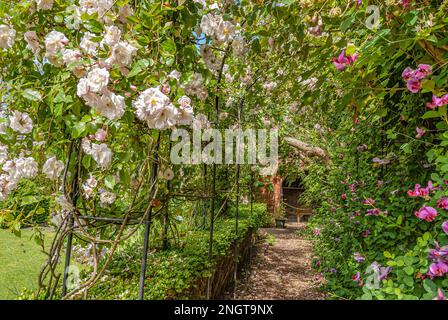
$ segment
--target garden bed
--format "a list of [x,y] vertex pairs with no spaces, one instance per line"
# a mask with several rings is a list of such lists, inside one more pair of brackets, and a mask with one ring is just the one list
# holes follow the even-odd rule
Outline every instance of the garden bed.
[[[214,236],[212,266],[210,266],[208,259],[208,248],[209,234],[208,229],[204,229],[191,231],[181,245],[165,250],[153,251],[148,254],[148,262],[145,293],[145,299],[205,299],[207,290],[207,279],[212,273],[212,285],[211,298],[218,298],[232,282],[234,269],[234,246],[238,243],[239,265],[243,265],[249,255],[254,233],[260,227],[269,223],[266,211],[266,206],[262,204],[255,204],[251,215],[249,206],[240,207],[239,231],[237,236],[235,232],[235,219],[231,216],[219,219],[215,222],[215,232]],[[112,261],[108,272],[100,283],[89,291],[89,299],[137,299],[138,287],[138,278],[140,270],[140,262],[138,258],[141,251],[130,247],[125,250]],[[131,252],[135,252],[133,258]]]

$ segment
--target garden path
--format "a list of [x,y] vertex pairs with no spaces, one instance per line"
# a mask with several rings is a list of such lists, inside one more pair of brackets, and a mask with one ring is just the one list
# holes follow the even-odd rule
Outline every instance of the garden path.
[[263,240],[255,245],[255,254],[250,267],[244,270],[236,290],[236,297],[234,296],[233,287],[225,297],[227,299],[246,300],[256,299],[271,300],[275,299],[284,300],[315,300],[324,299],[324,294],[318,290],[323,281],[322,277],[314,271],[311,266],[312,250],[312,245],[311,241],[307,240],[296,231],[305,228],[306,223],[298,223],[292,219],[288,219],[285,229],[273,228],[262,228],[260,231]]

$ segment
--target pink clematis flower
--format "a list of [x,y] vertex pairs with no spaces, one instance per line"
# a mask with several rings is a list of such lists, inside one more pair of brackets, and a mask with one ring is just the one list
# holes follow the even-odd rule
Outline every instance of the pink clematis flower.
[[421,90],[422,84],[421,86],[421,81],[427,77],[431,74],[432,74],[432,69],[430,65],[424,64],[419,64],[416,70],[411,69],[410,67],[406,67],[404,71],[402,73],[402,78],[406,81],[408,90],[412,92],[412,93],[416,93]]
[[427,273],[429,277],[433,278],[436,277],[441,277],[448,273],[448,266],[446,263],[442,262],[436,262],[438,263],[433,263],[431,264]]
[[367,237],[371,234],[371,231],[370,230],[366,230],[362,232],[362,236],[366,238]]
[[377,216],[383,213],[380,209],[376,208],[372,208],[374,209],[368,209],[366,212],[366,216]]
[[418,79],[414,78],[412,78],[407,82],[407,86],[408,90],[412,92],[413,93],[417,93],[421,88],[421,83]]
[[435,249],[431,249],[429,252],[428,257],[428,259],[434,262],[439,262],[439,261],[447,263],[448,261],[448,246],[440,247],[440,246],[437,241],[434,241],[435,247]]
[[107,136],[107,132],[103,129],[99,129],[95,134],[95,138],[96,140],[101,142],[105,141]]
[[362,203],[366,205],[373,205],[375,204],[375,200],[370,198],[366,198]]
[[345,50],[342,50],[340,54],[337,58],[333,58],[333,64],[337,70],[342,71],[346,69],[347,67],[348,66],[352,64],[357,60],[358,56],[357,54],[352,55],[354,56],[349,55],[345,55]]
[[436,209],[432,208],[433,207],[426,206],[424,205],[419,211],[415,212],[415,216],[420,219],[430,222],[432,222],[438,214]]
[[444,221],[446,222],[443,222],[441,228],[442,226],[442,230],[448,235],[448,221]]
[[359,287],[361,287],[363,284],[363,280],[361,278],[360,272],[358,271],[355,276],[352,276],[353,281],[357,282]]
[[354,255],[354,260],[359,263],[361,263],[365,261],[367,259],[358,252],[355,252]]
[[424,136],[426,132],[425,130],[418,127],[416,127],[416,133],[417,131],[416,138],[418,139]]
[[445,210],[448,210],[448,199],[447,197],[444,197],[440,198],[437,202],[437,207]]
[[420,184],[416,184],[414,188],[414,190],[408,190],[407,192],[408,196],[413,197],[420,197],[424,198],[428,196],[430,192],[436,190],[435,186],[434,188],[432,182],[433,181],[428,181],[427,187],[425,188],[421,188]]
[[434,109],[438,107],[443,106],[445,104],[442,98],[439,98],[435,95],[432,96],[432,101],[427,103],[426,106],[426,107],[430,109]]
[[447,299],[444,295],[443,291],[439,288],[438,287],[438,291],[437,296],[432,300],[447,300]]
[[410,80],[413,76],[414,74],[414,70],[409,67],[406,67],[402,73],[402,77],[406,82]]
[[426,64],[419,64],[416,71],[416,77],[420,79],[423,79],[432,74],[432,69],[430,65]]

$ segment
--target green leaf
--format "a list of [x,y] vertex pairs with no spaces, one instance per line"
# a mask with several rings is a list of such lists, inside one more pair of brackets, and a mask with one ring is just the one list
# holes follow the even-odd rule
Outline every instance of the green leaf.
[[425,112],[425,113],[422,117],[422,119],[437,118],[441,116],[441,114],[437,111],[432,111],[434,110],[430,111]]
[[39,202],[41,201],[41,199],[35,196],[29,195],[31,196],[26,196],[22,198],[21,203],[23,206]]
[[403,276],[403,281],[406,285],[410,287],[414,287],[414,282],[413,278],[409,276],[405,276],[404,278]]
[[432,92],[433,91],[435,86],[435,81],[433,80],[429,80],[427,79],[422,82],[422,93],[428,92]]
[[414,267],[413,269],[411,266],[407,266],[402,270],[406,271],[404,272],[410,276],[413,275],[414,271]]
[[350,26],[352,25],[355,20],[356,15],[354,14],[353,14],[350,16],[341,23],[340,27],[342,32],[343,32],[347,31]]
[[114,176],[113,175],[109,175],[105,177],[105,186],[109,188],[109,189],[113,189],[116,184],[116,181]]
[[138,60],[134,65],[132,69],[126,77],[129,78],[133,77],[139,74],[144,70],[150,65],[150,61],[147,59],[140,59],[142,60]]
[[164,56],[172,56],[175,54],[176,50],[176,45],[173,39],[170,39],[166,40],[161,44],[162,54]]
[[72,136],[73,138],[77,138],[81,137],[84,133],[86,129],[86,126],[84,122],[77,122],[72,128],[72,132],[71,130]]
[[26,89],[22,92],[22,96],[29,100],[34,101],[41,101],[42,99],[42,98],[41,94],[37,91],[30,89]]

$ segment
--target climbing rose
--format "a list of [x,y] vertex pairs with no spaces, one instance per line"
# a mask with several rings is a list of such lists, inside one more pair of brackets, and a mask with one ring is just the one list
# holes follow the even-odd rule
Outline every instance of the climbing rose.
[[115,202],[116,196],[114,193],[107,191],[103,191],[100,196],[100,203],[101,207],[106,207],[111,204]]
[[56,158],[57,157],[53,156],[48,159],[43,166],[42,170],[43,172],[47,177],[48,178],[52,180],[56,180],[58,178],[64,167],[64,163]]
[[101,92],[105,90],[109,82],[109,77],[110,77],[109,73],[106,69],[97,67],[95,67],[87,74],[86,81],[86,85],[87,87],[90,92]]
[[193,122],[194,116],[193,110],[191,106],[187,105],[188,106],[180,106],[178,110],[177,124],[180,125],[189,125]]
[[46,51],[45,55],[53,65],[59,66],[59,62],[58,61],[57,56],[60,50],[62,50],[67,45],[69,41],[63,33],[56,31],[53,30],[45,36],[45,45]]
[[36,3],[38,10],[51,10],[53,6],[54,2],[54,0],[36,0]]
[[431,207],[427,206],[424,205],[419,211],[415,212],[416,217],[418,218],[426,221],[431,222],[434,220],[438,213],[437,214],[437,210]]
[[21,111],[13,110],[13,115],[9,117],[10,125],[11,129],[17,132],[24,134],[30,133],[32,131],[33,127],[33,123],[31,118],[30,118],[28,114],[20,112]]
[[27,48],[29,49],[36,55],[40,52],[41,48],[40,44],[39,39],[35,31],[28,31],[24,33],[24,40],[25,40],[27,44]]
[[341,195],[341,197],[344,201],[345,200],[347,199],[347,195],[345,193]]
[[16,33],[15,29],[11,28],[6,25],[0,25],[0,49],[7,49],[12,47],[14,43],[16,35]]
[[16,158],[15,162],[18,174],[22,177],[25,178],[33,178],[38,172],[38,165],[34,158],[30,157],[24,158],[26,157],[21,157],[17,159]]
[[123,96],[117,95],[110,91],[106,90],[106,91],[100,98],[95,100],[97,102],[92,105],[101,115],[111,120],[116,120],[122,117],[125,111],[125,100]]
[[103,129],[98,129],[94,136],[94,137],[97,141],[101,142],[105,141],[107,136],[107,132]]
[[106,168],[111,164],[113,155],[111,150],[106,144],[102,143],[103,144],[98,144],[92,143],[92,145],[90,153],[99,166],[103,168]]
[[120,41],[114,45],[111,50],[111,55],[106,61],[106,63],[111,64],[116,64],[122,67],[126,67],[132,64],[132,59],[136,54],[138,49],[129,43],[125,41]]

